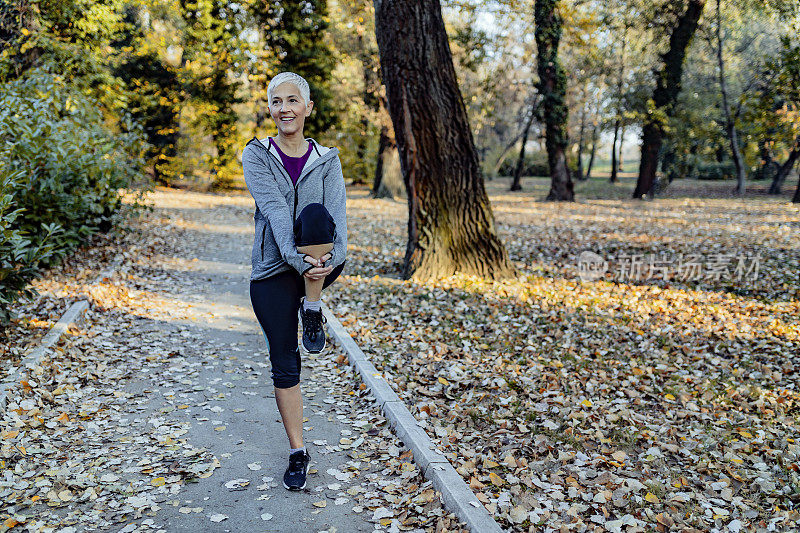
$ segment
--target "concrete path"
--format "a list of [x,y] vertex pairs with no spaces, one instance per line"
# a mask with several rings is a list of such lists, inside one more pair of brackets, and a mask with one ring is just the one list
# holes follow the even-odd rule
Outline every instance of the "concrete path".
[[[187,434],[182,435],[196,447],[206,447],[221,463],[211,476],[183,488],[178,496],[161,503],[155,519],[166,532],[269,532],[373,531],[366,512],[353,512],[354,503],[328,469],[339,471],[351,459],[338,443],[343,435],[352,435],[352,427],[341,420],[335,401],[317,379],[326,362],[339,355],[331,345],[319,356],[304,355],[302,377],[305,406],[305,440],[313,460],[306,490],[297,493],[284,490],[281,479],[287,465],[288,443],[274,399],[265,341],[253,314],[249,298],[249,263],[252,229],[245,218],[226,212],[212,220],[203,219],[211,212],[190,208],[170,208],[177,220],[193,222],[199,227],[184,229],[186,239],[175,258],[177,287],[165,284],[167,299],[180,298],[198,312],[189,320],[176,317],[162,322],[142,321],[142,328],[165,335],[177,326],[186,342],[174,347],[183,359],[165,372],[155,371],[132,381],[125,391],[138,393],[148,390],[161,401],[151,402],[142,417],[159,417],[164,424],[191,421]],[[332,443],[320,447],[312,442]],[[196,338],[198,351],[191,349]]]

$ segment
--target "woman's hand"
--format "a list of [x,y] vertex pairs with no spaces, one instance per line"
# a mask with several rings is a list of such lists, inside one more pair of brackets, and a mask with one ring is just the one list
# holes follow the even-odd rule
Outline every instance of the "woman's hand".
[[316,281],[324,278],[329,274],[330,274],[333,268],[332,266],[324,266],[324,263],[330,260],[331,256],[328,252],[318,259],[316,259],[309,255],[304,255],[304,261],[310,264],[314,265],[314,267],[305,272],[303,276],[312,281]]

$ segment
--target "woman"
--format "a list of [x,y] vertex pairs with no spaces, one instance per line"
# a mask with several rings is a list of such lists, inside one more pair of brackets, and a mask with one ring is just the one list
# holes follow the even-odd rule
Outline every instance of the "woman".
[[329,148],[303,137],[304,122],[313,109],[308,82],[296,73],[282,72],[270,81],[267,92],[270,113],[278,129],[277,137],[260,140],[254,137],[243,150],[242,161],[246,184],[255,201],[255,237],[251,257],[252,266],[250,296],[254,311],[267,340],[276,400],[290,444],[289,465],[284,475],[284,487],[292,491],[305,488],[310,457],[303,444],[302,428],[303,408],[299,383],[301,364],[297,336],[299,310],[303,326],[302,343],[309,353],[320,353],[326,344],[321,307],[321,291],[336,279],[344,267],[347,239],[345,186],[337,147]]

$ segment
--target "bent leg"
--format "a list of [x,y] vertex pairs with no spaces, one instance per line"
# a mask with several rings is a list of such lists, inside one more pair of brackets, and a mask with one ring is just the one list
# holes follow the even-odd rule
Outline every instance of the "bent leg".
[[[324,206],[319,203],[313,203],[308,205],[303,209],[295,222],[294,229],[295,242],[298,252],[309,255],[314,258],[318,259],[332,250],[335,231],[335,224],[332,217]],[[307,301],[319,301],[324,283],[324,279],[313,281],[304,277],[304,291]]]
[[[305,293],[306,299],[310,301],[320,301],[322,288],[324,283],[324,279],[314,280],[310,280],[304,277]],[[316,259],[318,259],[333,249],[333,243],[318,245],[298,246],[297,249],[299,253],[307,254]]]

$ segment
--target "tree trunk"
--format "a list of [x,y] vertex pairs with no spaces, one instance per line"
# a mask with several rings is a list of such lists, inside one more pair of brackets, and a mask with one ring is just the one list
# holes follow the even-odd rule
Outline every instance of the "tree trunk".
[[[529,129],[526,130],[526,126],[524,124],[521,131],[508,143],[507,143],[494,165],[492,171],[492,175],[488,178],[497,177],[500,168],[506,157],[511,151],[518,141],[522,138],[523,134],[529,133]],[[535,118],[539,105],[538,98],[535,98],[532,105],[532,111]]]
[[737,185],[734,192],[741,197],[745,192],[745,171],[741,153],[738,141],[738,135],[733,117],[731,111],[727,86],[725,75],[725,66],[723,54],[722,24],[721,5],[721,0],[716,0],[716,25],[717,57],[720,89],[722,97],[722,101],[726,124],[726,129],[731,149],[731,153],[736,171],[737,179]]
[[620,126],[620,122],[619,118],[616,118],[614,126],[614,134],[612,142],[611,153],[611,172],[609,180],[612,183],[616,183],[618,176],[617,149],[617,145],[618,137]]
[[800,156],[800,138],[798,138],[795,143],[795,148],[791,151],[787,160],[783,165],[781,165],[772,182],[768,191],[769,194],[777,195],[781,194],[781,190],[783,183],[790,173],[794,166]]
[[573,187],[566,161],[568,108],[565,103],[566,89],[566,77],[557,57],[562,28],[562,20],[558,12],[558,0],[535,0],[535,37],[538,54],[537,68],[539,79],[537,88],[542,96],[542,101],[545,126],[545,143],[548,156],[548,162],[551,180],[551,188],[545,200],[552,201],[574,201]]
[[[356,38],[358,55],[361,62],[363,86],[362,96],[365,108],[379,112],[380,103],[377,93],[381,83],[376,78],[373,68],[372,59],[365,43],[363,33],[358,33]],[[367,166],[363,162],[367,161],[368,144],[369,118],[366,112],[362,112],[360,122],[362,135],[356,135],[356,154],[359,170],[353,178],[353,184],[362,184],[367,182]]]
[[617,149],[619,134],[622,122],[623,104],[622,106],[623,98],[622,94],[623,92],[625,67],[625,52],[627,44],[627,38],[628,24],[626,23],[622,37],[620,57],[620,65],[617,82],[617,96],[619,105],[617,109],[617,114],[614,125],[614,135],[611,150],[611,168],[609,182],[614,183],[617,181],[620,164],[616,154],[621,154],[621,150],[618,152]]
[[[511,151],[512,149],[520,139],[523,133],[521,133],[514,137],[504,148],[497,160],[494,164],[492,171],[493,176],[497,177],[500,168],[506,157]],[[490,179],[492,177],[486,177]]]
[[530,111],[528,119],[526,122],[522,137],[522,142],[517,163],[510,190],[513,191],[518,191],[522,190],[521,183],[521,177],[524,164],[525,150],[527,143],[530,129],[536,114],[536,107],[532,107]]
[[[706,0],[689,0],[686,10],[679,18],[670,36],[670,43],[667,51],[662,57],[663,65],[656,77],[656,87],[653,94],[653,104],[656,110],[661,110],[667,120],[674,115],[674,107],[680,92],[684,61],[689,44],[697,29],[699,20],[705,6]],[[641,160],[637,182],[632,198],[641,198],[645,195],[653,197],[659,154],[664,138],[666,126],[659,117],[659,113],[650,113],[646,119],[643,127],[641,149]]]
[[592,145],[589,162],[587,168],[585,178],[586,180],[590,179],[595,159],[596,152],[596,148],[598,137],[597,129],[598,131],[598,126],[594,124],[592,134]]
[[798,178],[798,183],[792,202],[795,203],[800,203],[800,175]]
[[581,122],[579,134],[578,151],[577,174],[576,179],[579,181],[585,180],[584,176],[583,155],[585,147],[586,112],[586,105],[584,101],[584,105],[582,111]]
[[384,125],[381,129],[379,140],[379,146],[377,156],[375,174],[373,180],[372,194],[373,198],[386,197],[392,198],[392,194],[386,195],[385,191],[379,195],[383,181],[384,161],[384,153],[390,148],[390,141],[388,133],[388,128]]
[[626,128],[624,122],[621,122],[620,129],[619,144],[618,149],[617,166],[618,172],[622,172],[624,163],[623,158],[624,144],[625,132]]
[[390,116],[386,107],[385,97],[379,96],[379,115],[381,123],[381,129],[372,194],[373,198],[405,198],[405,187],[399,161],[398,151]]
[[374,0],[376,33],[389,110],[394,128],[408,200],[408,239],[402,277],[420,280],[462,273],[497,279],[515,276],[516,271],[496,233],[494,218],[484,184],[463,100],[459,90],[439,0]]

